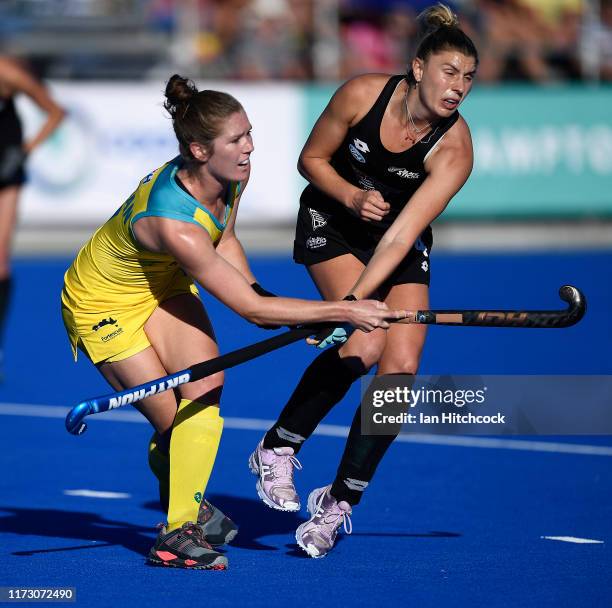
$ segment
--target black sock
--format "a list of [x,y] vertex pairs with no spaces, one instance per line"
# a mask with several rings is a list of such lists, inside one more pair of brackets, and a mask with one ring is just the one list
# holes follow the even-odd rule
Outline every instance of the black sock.
[[362,430],[362,407],[360,404],[353,419],[346,445],[337,473],[330,492],[337,501],[345,501],[352,505],[357,505],[360,501],[367,486],[372,479],[381,460],[401,429],[401,425],[398,425],[396,433],[391,435],[363,435]]
[[3,334],[11,293],[12,281],[10,277],[4,279],[0,279],[0,350],[2,350],[2,342]]
[[340,358],[337,346],[325,351],[314,360],[305,371],[299,383],[275,424],[265,435],[263,446],[267,449],[289,446],[297,453],[305,439],[311,435],[324,417],[345,395],[353,383],[367,371],[359,357]]

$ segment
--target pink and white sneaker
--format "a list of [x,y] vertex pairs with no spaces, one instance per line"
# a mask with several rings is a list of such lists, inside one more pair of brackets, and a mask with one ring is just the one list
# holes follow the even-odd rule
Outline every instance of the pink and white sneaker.
[[302,466],[294,454],[293,447],[284,447],[269,449],[263,448],[263,439],[249,458],[249,467],[252,473],[258,476],[256,487],[259,496],[266,505],[277,510],[293,512],[300,510],[300,500],[295,488],[293,479],[294,469],[302,470]]
[[348,534],[352,534],[352,523],[350,517],[352,510],[351,506],[345,501],[338,502],[330,493],[331,485],[313,490],[308,497],[308,511],[311,515],[310,519],[299,526],[296,531],[296,540],[299,546],[310,556],[314,558],[323,558],[333,548],[340,526],[344,524],[344,531]]

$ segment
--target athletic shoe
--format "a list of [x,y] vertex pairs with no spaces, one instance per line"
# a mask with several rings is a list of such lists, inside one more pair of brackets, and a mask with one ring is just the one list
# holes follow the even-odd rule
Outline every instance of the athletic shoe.
[[229,543],[234,539],[238,532],[238,528],[234,522],[215,507],[207,499],[202,499],[197,518],[197,523],[203,531],[204,538],[211,546],[216,547]]
[[295,488],[293,480],[294,467],[301,471],[302,466],[295,456],[293,448],[289,447],[279,447],[271,449],[264,449],[262,440],[249,458],[249,467],[252,473],[259,476],[256,486],[259,496],[266,505],[277,510],[293,512],[300,510],[300,500]]
[[344,524],[344,531],[348,534],[352,534],[352,523],[350,517],[352,510],[350,505],[344,501],[339,502],[329,493],[331,485],[313,490],[308,497],[308,511],[311,515],[310,519],[299,526],[296,531],[296,540],[299,546],[310,556],[314,558],[322,558],[333,548],[340,526]]
[[149,552],[148,559],[152,564],[191,569],[206,569],[223,570],[227,568],[228,564],[227,558],[213,549],[205,540],[200,526],[191,522],[186,522],[182,527],[169,532],[165,526],[162,527],[155,543]]

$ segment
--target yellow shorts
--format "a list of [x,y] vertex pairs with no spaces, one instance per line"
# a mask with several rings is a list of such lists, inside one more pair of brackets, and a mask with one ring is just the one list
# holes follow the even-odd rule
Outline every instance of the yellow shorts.
[[120,361],[140,352],[151,345],[144,329],[145,323],[161,302],[181,294],[192,294],[199,298],[198,290],[191,277],[181,274],[160,298],[148,293],[136,303],[132,302],[121,302],[96,312],[85,311],[76,303],[72,303],[64,288],[62,295],[62,316],[76,362],[79,348],[94,363]]

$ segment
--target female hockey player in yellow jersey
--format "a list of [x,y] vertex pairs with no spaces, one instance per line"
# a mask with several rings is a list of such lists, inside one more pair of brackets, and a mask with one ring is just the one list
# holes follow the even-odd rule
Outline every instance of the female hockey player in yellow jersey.
[[[144,178],[115,214],[93,235],[67,271],[62,296],[62,315],[76,358],[77,348],[86,354],[115,389],[120,390],[172,373],[218,355],[214,332],[193,280],[240,315],[259,325],[278,325],[332,321],[347,322],[364,331],[389,327],[385,319],[402,317],[403,313],[390,311],[385,304],[373,301],[314,302],[271,296],[256,283],[234,229],[238,204],[250,175],[250,155],[254,149],[248,117],[239,102],[227,93],[196,89],[193,83],[175,74],[167,84],[165,106],[172,118],[181,154]],[[167,525],[162,529],[148,556],[152,563],[189,568],[225,569],[228,560],[211,546],[230,541],[238,531],[232,522],[203,498],[219,444],[223,423],[218,411],[224,375],[219,373],[180,387],[180,402],[171,391],[152,396],[135,405],[156,430],[149,447],[149,464],[159,480],[161,503],[168,503]]]

